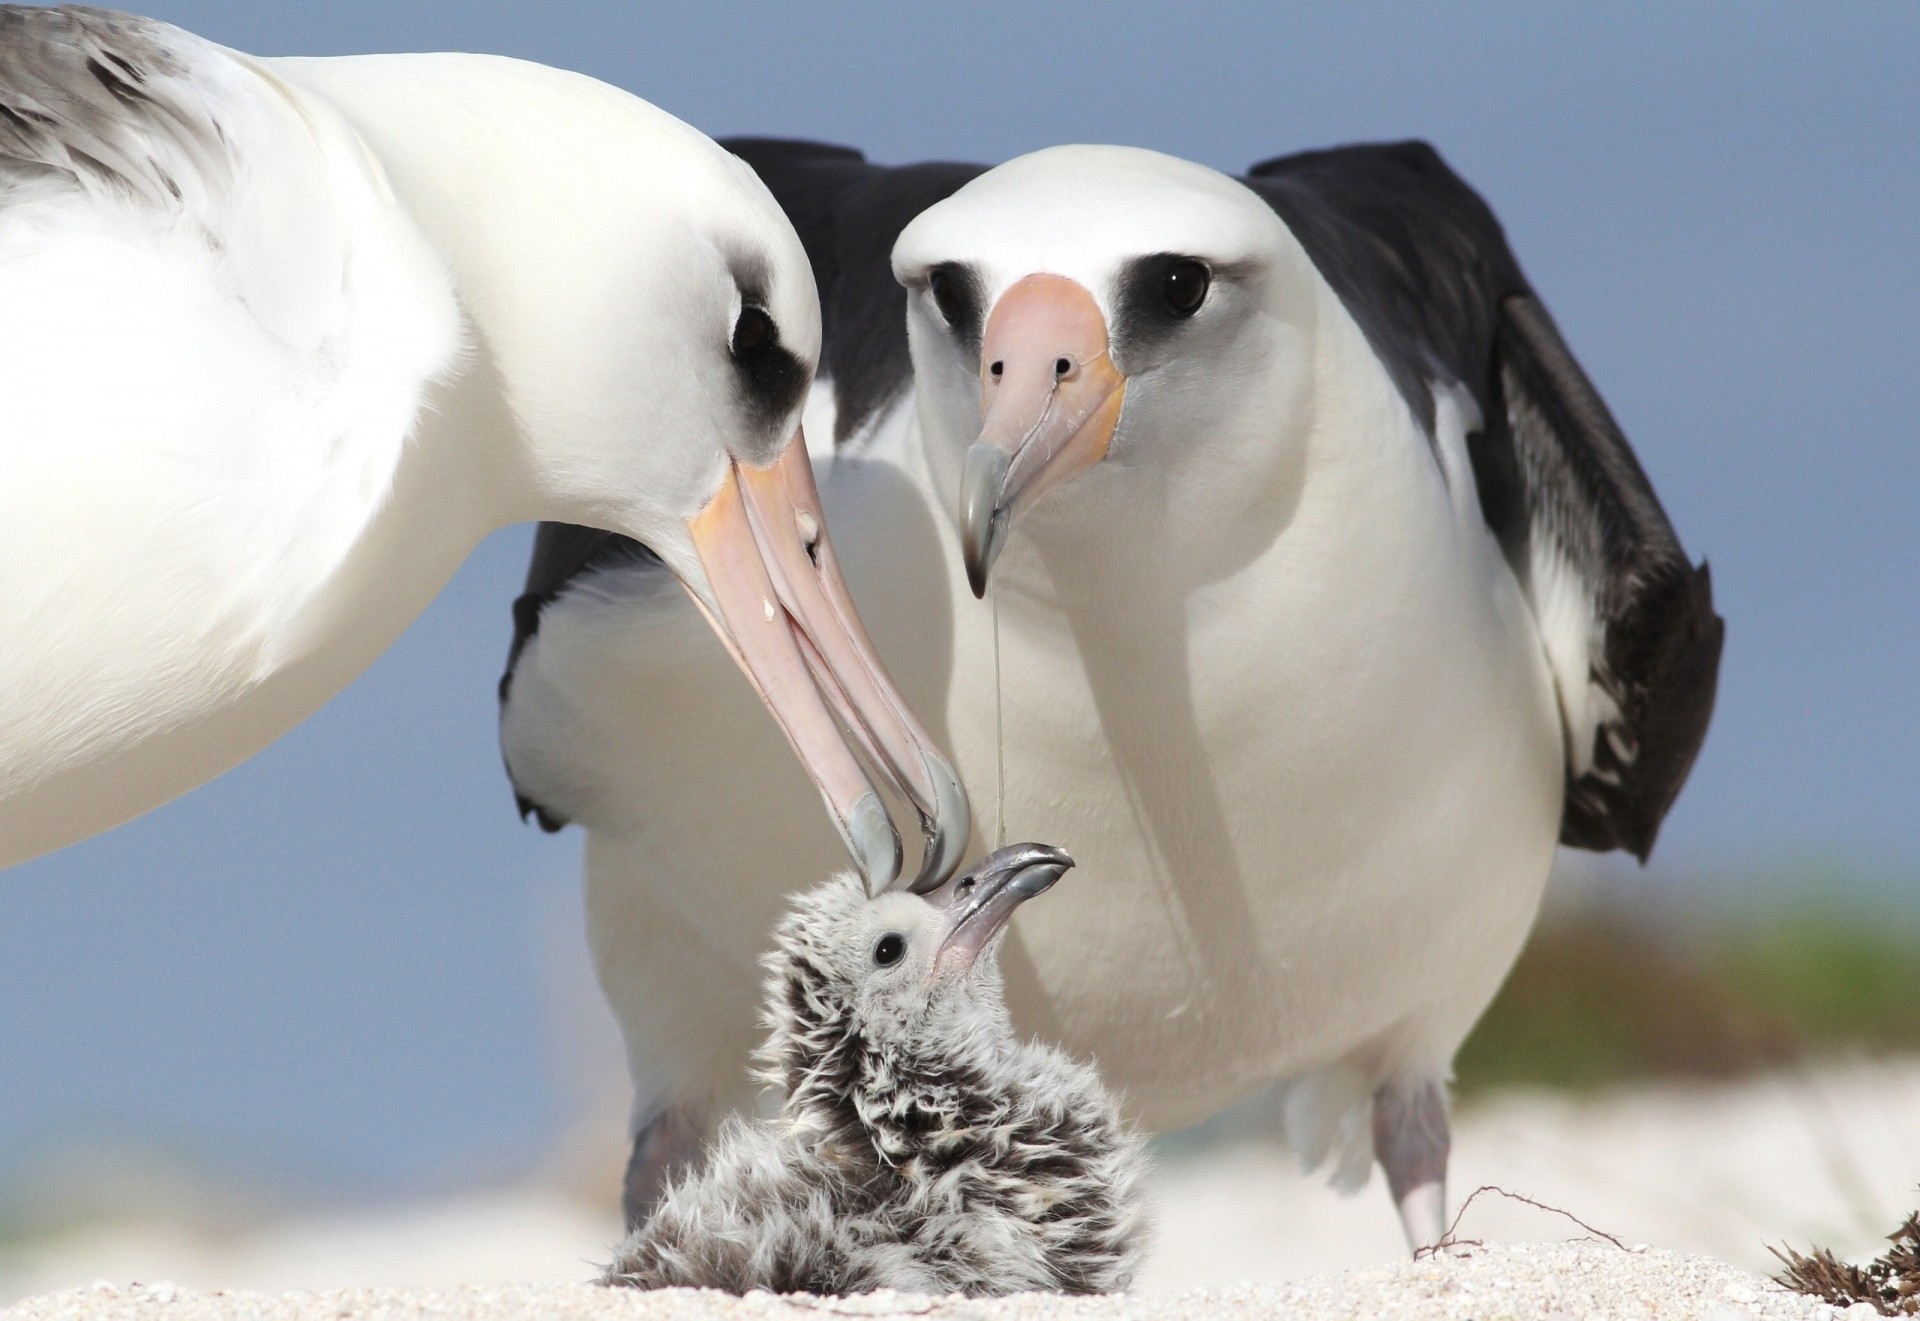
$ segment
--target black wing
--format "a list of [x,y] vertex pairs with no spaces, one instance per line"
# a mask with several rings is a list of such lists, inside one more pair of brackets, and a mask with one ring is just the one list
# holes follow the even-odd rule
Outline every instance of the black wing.
[[[894,167],[872,165],[853,149],[801,141],[741,137],[721,143],[755,169],[795,226],[810,259],[822,303],[823,339],[820,375],[831,382],[836,404],[836,444],[844,442],[909,388],[912,372],[907,340],[905,291],[892,278],[890,253],[898,234],[915,216],[985,170],[984,166],[934,163]],[[542,611],[590,574],[612,566],[648,563],[665,568],[648,548],[624,535],[549,521],[538,528],[524,590],[512,605],[514,632],[498,693],[503,711],[509,701],[516,663],[539,627]],[[523,819],[532,814],[549,832],[562,828],[567,821],[527,795],[515,782],[516,801]]]
[[[622,565],[664,565],[648,547],[624,535],[558,522],[543,522],[538,526],[523,592],[512,603],[513,634],[505,669],[498,685],[498,699],[503,717],[509,704],[516,667],[526,646],[538,632],[543,611],[569,589],[596,571]],[[532,815],[545,832],[557,832],[568,823],[567,818],[531,797],[514,774],[511,760],[502,757],[522,821]]]
[[1713,610],[1709,568],[1691,564],[1629,444],[1524,276],[1491,209],[1425,142],[1344,147],[1277,158],[1255,166],[1244,181],[1275,207],[1349,310],[1416,415],[1432,432],[1435,382],[1456,383],[1472,393],[1484,424],[1467,441],[1482,509],[1533,606],[1559,687],[1569,749],[1561,843],[1592,850],[1627,849],[1644,861],[1704,739],[1715,695],[1724,624]]

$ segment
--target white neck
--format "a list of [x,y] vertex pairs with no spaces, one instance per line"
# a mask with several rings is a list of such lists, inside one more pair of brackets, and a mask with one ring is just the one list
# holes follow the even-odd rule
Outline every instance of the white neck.
[[[336,107],[373,152],[400,202],[446,265],[479,362],[493,364],[498,407],[481,432],[464,436],[470,482],[496,524],[546,518],[629,531],[699,507],[718,478],[718,449],[707,467],[685,462],[672,445],[712,410],[691,370],[686,335],[694,320],[640,314],[708,297],[714,245],[751,230],[756,216],[728,217],[741,201],[740,165],[687,125],[626,92],[578,74],[496,56],[435,54],[275,60],[271,70]],[[712,313],[715,345],[722,344],[733,314],[722,307]]]

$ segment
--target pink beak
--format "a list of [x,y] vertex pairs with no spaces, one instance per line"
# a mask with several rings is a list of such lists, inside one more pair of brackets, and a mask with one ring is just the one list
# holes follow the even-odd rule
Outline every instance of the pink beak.
[[803,436],[797,430],[778,459],[762,468],[733,461],[708,505],[687,522],[708,577],[717,613],[701,608],[784,732],[817,786],[871,894],[890,888],[901,876],[902,846],[878,791],[852,750],[856,747],[893,793],[915,806],[927,842],[913,886],[916,892],[941,884],[957,866],[971,832],[969,804],[957,774],[906,706],[874,651],[848,593],[830,542]]
[[1112,364],[1106,321],[1092,295],[1078,282],[1056,275],[1034,273],[1017,282],[998,301],[984,328],[981,353],[982,433],[967,455],[962,481],[961,539],[970,583],[976,597],[984,596],[987,579],[1015,509],[1095,464],[1106,455],[1122,410],[1127,378]]

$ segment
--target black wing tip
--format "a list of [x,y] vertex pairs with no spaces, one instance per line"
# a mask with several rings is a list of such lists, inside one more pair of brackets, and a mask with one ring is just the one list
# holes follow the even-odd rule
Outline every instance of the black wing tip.
[[[1570,783],[1560,839],[1566,846],[1597,852],[1624,850],[1646,865],[1665,819],[1689,777],[1704,742],[1716,702],[1719,667],[1725,639],[1725,620],[1713,610],[1710,564],[1705,559],[1692,567],[1682,558],[1670,571],[1652,576],[1629,614],[1610,629],[1622,642],[1619,657],[1639,678],[1622,714],[1639,736],[1638,756],[1620,784]],[[1596,752],[1606,747],[1603,730],[1596,737]]]
[[570,824],[569,820],[551,813],[544,806],[522,793],[516,791],[514,797],[519,816],[524,824],[531,815],[543,832],[550,834],[558,833]]
[[1453,171],[1437,148],[1424,138],[1411,138],[1390,141],[1360,142],[1279,155],[1263,159],[1249,168],[1246,174],[1251,177],[1273,177],[1312,167],[1326,162],[1353,159],[1357,156],[1370,155],[1381,158],[1395,158],[1398,164],[1424,170],[1439,170],[1451,175]]
[[755,156],[779,156],[788,159],[830,160],[851,163],[865,163],[867,158],[860,150],[848,146],[805,139],[766,135],[742,135],[717,139],[720,146],[752,164]]

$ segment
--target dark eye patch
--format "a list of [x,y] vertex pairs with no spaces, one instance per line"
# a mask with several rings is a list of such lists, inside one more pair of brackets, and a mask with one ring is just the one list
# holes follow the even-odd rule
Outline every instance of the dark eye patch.
[[931,267],[926,278],[927,290],[941,316],[962,344],[977,347],[983,328],[982,290],[978,278],[968,266],[960,263],[948,262]]
[[736,321],[732,336],[731,351],[736,357],[756,352],[769,343],[777,340],[777,332],[770,316],[760,307],[744,306]]
[[762,424],[770,427],[786,418],[803,399],[808,385],[808,371],[799,358],[781,344],[778,326],[764,308],[747,303],[738,314],[729,343],[729,353],[741,384],[748,411]]
[[1131,259],[1123,268],[1116,283],[1114,339],[1116,356],[1127,370],[1137,370],[1143,359],[1153,358],[1156,349],[1171,340],[1207,301],[1215,275],[1206,262],[1186,254],[1160,253]]

